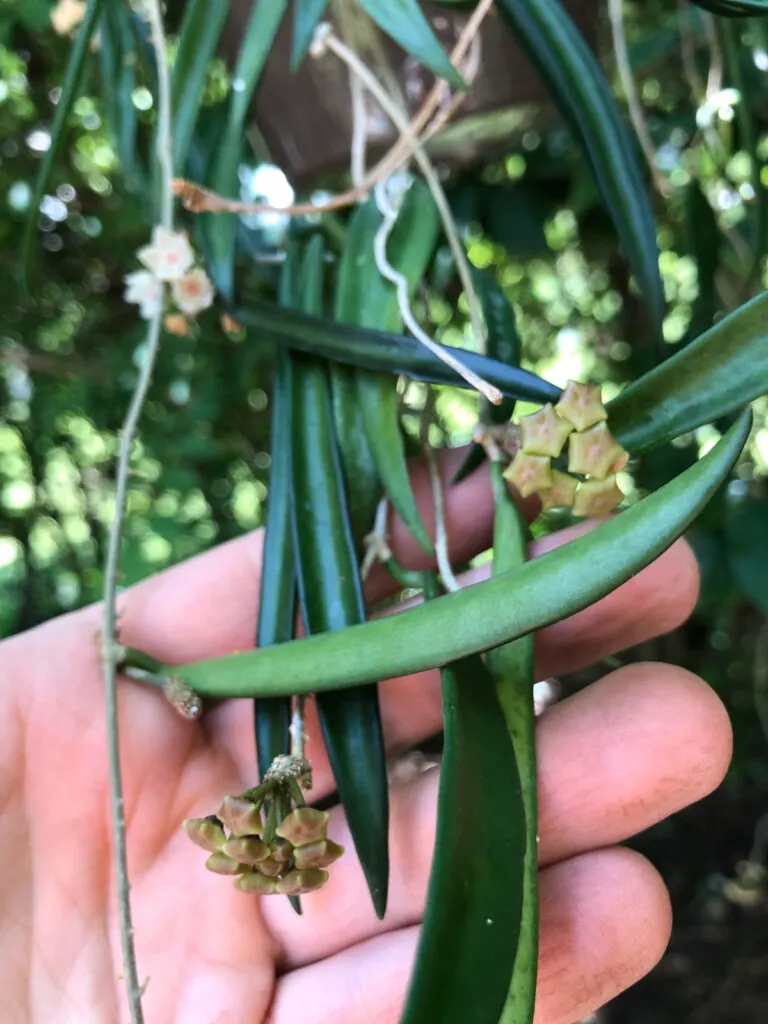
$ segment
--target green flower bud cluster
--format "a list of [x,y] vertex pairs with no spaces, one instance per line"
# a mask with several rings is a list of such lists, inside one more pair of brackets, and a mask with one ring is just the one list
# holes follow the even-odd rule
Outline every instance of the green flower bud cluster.
[[[605,516],[615,509],[624,497],[618,485],[616,475],[628,463],[628,454],[610,432],[606,423],[607,413],[601,399],[599,386],[569,381],[557,405],[547,404],[533,414],[522,418],[519,424],[521,446],[503,476],[515,486],[523,498],[536,493],[540,497],[543,509],[571,508],[575,515],[596,517]],[[552,467],[552,460],[560,457],[567,440],[569,448],[567,473]]]
[[[235,886],[245,893],[299,895],[320,889],[330,878],[327,869],[345,850],[326,836],[330,813],[305,806],[296,777],[307,778],[307,772],[295,772],[286,759],[284,764],[268,773],[262,785],[239,796],[226,795],[217,814],[202,818],[186,819],[182,826],[192,841],[210,854],[205,866],[212,872],[236,877]],[[261,810],[266,804],[268,808],[264,821]],[[291,808],[292,801],[299,805]]]

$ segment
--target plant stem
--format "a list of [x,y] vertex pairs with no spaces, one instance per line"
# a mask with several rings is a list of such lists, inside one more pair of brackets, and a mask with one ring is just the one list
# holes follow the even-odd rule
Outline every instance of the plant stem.
[[[117,607],[117,581],[132,449],[142,408],[148,392],[161,336],[163,312],[160,308],[149,323],[143,364],[122,430],[116,475],[114,520],[111,525],[104,576],[104,596],[102,638],[102,659],[104,672],[115,867],[117,878],[118,906],[125,982],[131,1020],[135,1024],[143,1024],[142,991],[138,978],[130,902],[123,788],[121,779],[117,690],[117,661],[120,652],[116,637]],[[171,228],[173,211],[170,82],[166,53],[166,43],[159,0],[147,0],[146,7],[151,27],[158,72],[158,118],[157,157],[162,177],[161,220],[164,227]]]
[[[457,269],[468,303],[471,325],[477,351],[484,354],[486,349],[486,336],[480,306],[463,246],[460,240],[444,190],[432,163],[417,138],[408,141],[408,146],[431,192],[441,218],[447,239],[457,265]],[[342,60],[360,79],[365,87],[375,98],[397,129],[406,137],[410,128],[407,118],[398,108],[370,70],[355,53],[333,34],[329,34],[325,40],[325,45]],[[494,404],[499,404],[501,397],[495,398],[485,394]],[[380,192],[383,177],[376,185],[377,199]]]
[[290,745],[290,753],[291,757],[303,758],[305,754],[306,733],[305,728],[305,713],[306,695],[292,695],[291,702]]
[[656,153],[632,71],[627,46],[624,28],[624,19],[623,0],[609,0],[609,11],[614,52],[618,73],[626,99],[630,117],[636,136],[649,167],[654,185],[661,196],[668,197],[671,191],[669,182],[658,166]]

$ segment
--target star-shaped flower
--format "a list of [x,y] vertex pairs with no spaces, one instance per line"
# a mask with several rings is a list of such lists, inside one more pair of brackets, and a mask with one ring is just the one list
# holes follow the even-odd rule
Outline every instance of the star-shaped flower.
[[144,247],[138,251],[138,259],[161,281],[176,281],[183,277],[194,264],[195,256],[186,234],[176,232],[161,226],[156,226],[153,231],[152,244]]
[[535,413],[524,417],[520,420],[521,442],[522,451],[527,454],[554,457],[559,455],[568,436],[573,429],[572,424],[557,415],[552,405],[548,403]]
[[504,478],[513,484],[523,498],[527,497],[541,490],[549,489],[552,485],[552,476],[549,457],[526,454],[521,451],[515,457],[504,473]]
[[623,500],[624,496],[617,483],[615,476],[611,476],[604,480],[590,480],[579,483],[573,506],[573,515],[595,518],[601,518],[610,514]]
[[625,467],[630,457],[612,435],[605,422],[601,422],[588,430],[572,434],[570,438],[568,471],[603,479]]
[[176,304],[183,313],[190,316],[195,316],[212,305],[215,294],[213,284],[203,268],[195,268],[177,280],[173,281],[171,286],[173,298]]
[[164,297],[163,286],[156,276],[147,270],[130,273],[124,279],[127,287],[124,293],[125,302],[139,305],[140,314],[143,319],[150,320],[162,309]]
[[546,511],[557,508],[571,508],[574,502],[578,481],[577,479],[563,472],[552,470],[552,477],[553,482],[550,488],[541,492],[542,509]]
[[555,407],[556,412],[575,427],[579,431],[583,431],[607,418],[607,414],[602,402],[599,385],[590,385],[570,380]]

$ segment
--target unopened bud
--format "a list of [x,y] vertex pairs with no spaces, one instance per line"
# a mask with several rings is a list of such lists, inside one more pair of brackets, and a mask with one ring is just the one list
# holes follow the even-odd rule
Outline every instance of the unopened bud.
[[603,479],[623,468],[628,461],[629,455],[616,440],[605,423],[602,422],[582,433],[571,434],[569,450],[569,471],[593,477],[597,479]]
[[182,826],[187,835],[196,845],[209,852],[216,852],[222,849],[226,841],[226,835],[220,823],[215,817],[200,819],[185,819]]
[[270,877],[275,877],[281,874],[285,869],[285,862],[280,862],[268,856],[260,861],[258,864],[258,870],[263,874]]
[[521,451],[515,457],[503,474],[505,479],[513,484],[523,498],[527,497],[539,491],[547,489],[552,486],[552,479],[550,461],[548,457],[526,454]]
[[255,865],[269,856],[269,850],[266,844],[257,836],[246,836],[231,839],[226,842],[222,848],[224,853],[242,863],[250,866]]
[[211,855],[206,862],[205,866],[209,870],[215,873],[223,875],[233,875],[240,874],[245,866],[223,852],[219,851]]
[[243,797],[226,795],[218,814],[219,818],[235,837],[259,834],[262,828],[262,822],[260,812],[253,802]]
[[606,419],[607,413],[602,402],[600,389],[599,385],[590,385],[573,381],[569,381],[555,408],[556,412],[575,427],[579,431],[583,431]]
[[278,837],[269,844],[269,854],[273,860],[281,864],[285,864],[291,860],[294,854],[294,849],[292,844],[288,840]]
[[520,420],[521,440],[521,449],[525,454],[553,457],[559,456],[567,438],[573,429],[572,424],[557,415],[549,402],[535,413],[524,417]]
[[172,335],[180,337],[188,336],[190,332],[190,325],[188,319],[182,314],[176,313],[166,315],[164,322],[165,331]]
[[610,514],[623,500],[624,496],[617,483],[614,475],[605,480],[590,480],[580,483],[577,490],[573,508],[574,515],[595,518],[601,518]]
[[345,848],[329,839],[323,839],[309,843],[295,849],[294,858],[297,869],[325,868],[341,857]]
[[235,887],[244,892],[252,894],[265,895],[270,895],[276,893],[276,879],[267,877],[257,871],[251,870],[246,870],[235,882]]
[[328,812],[307,807],[297,808],[287,816],[276,830],[278,836],[288,840],[295,848],[326,836],[327,826],[330,816]]
[[301,895],[314,891],[323,887],[329,879],[329,873],[320,869],[307,869],[302,871],[293,871],[278,880],[275,891],[283,895]]

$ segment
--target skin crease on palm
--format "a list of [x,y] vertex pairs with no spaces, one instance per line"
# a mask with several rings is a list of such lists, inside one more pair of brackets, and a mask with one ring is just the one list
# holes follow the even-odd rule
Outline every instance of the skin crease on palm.
[[[120,718],[134,922],[146,1024],[386,1024],[398,1022],[417,940],[434,838],[437,770],[392,789],[392,874],[387,919],[375,919],[341,812],[334,811],[329,835],[348,846],[324,890],[304,898],[304,917],[297,917],[283,898],[246,896],[203,868],[204,855],[181,832],[182,818],[214,812],[223,795],[253,785],[255,757],[250,703],[238,700],[220,705],[195,724],[179,719],[156,692],[120,681]],[[663,664],[637,664],[619,670],[546,712],[539,721],[541,945],[536,1024],[571,1024],[633,983],[658,961],[668,941],[671,911],[663,882],[648,862],[617,844],[714,790],[724,775],[732,751],[730,727],[723,706],[704,683],[683,669]],[[111,852],[103,689],[97,650],[98,608],[88,608],[2,643],[0,688],[0,1019],[6,1024],[102,1024],[126,1020]],[[212,656],[249,645],[254,630],[262,537],[258,532],[211,551],[120,596],[121,639],[172,663]],[[699,584],[694,556],[682,540],[618,591],[573,618],[540,631],[536,649],[538,679],[572,670],[676,627],[693,609]],[[382,709],[388,746],[393,753],[435,732],[440,723],[439,685],[435,672],[382,684]],[[487,473],[483,469],[449,492],[447,514],[452,554],[458,562],[489,546],[493,512]],[[307,721],[317,797],[333,787],[313,713]],[[401,560],[417,566],[419,551],[396,522],[391,538]],[[428,523],[431,503],[424,465],[414,466],[414,481]],[[384,573],[368,580],[371,600],[384,596]],[[448,480],[463,453],[453,451],[441,464]]]

